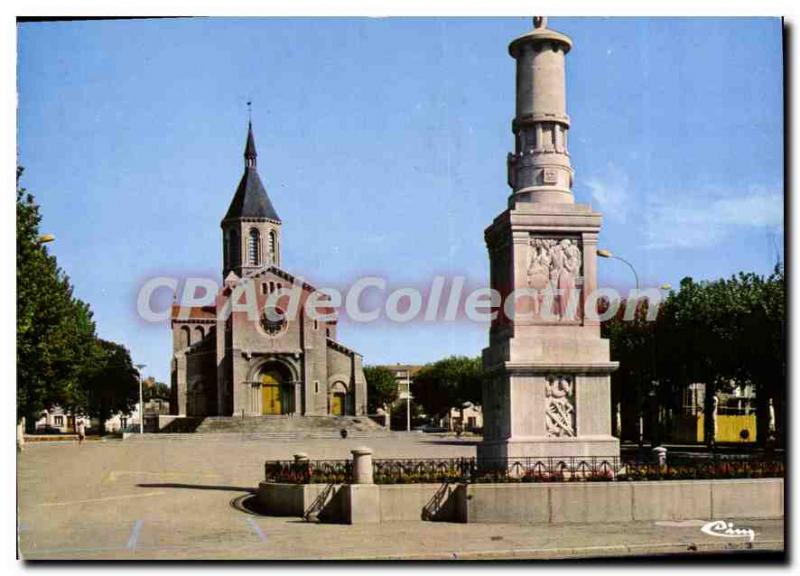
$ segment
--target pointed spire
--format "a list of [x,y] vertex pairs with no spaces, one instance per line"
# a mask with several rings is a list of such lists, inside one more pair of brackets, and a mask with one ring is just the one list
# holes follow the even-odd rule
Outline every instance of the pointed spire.
[[256,168],[256,149],[251,122],[249,120],[246,145],[244,153],[245,163],[245,169],[236,192],[223,221],[245,218],[262,218],[280,224],[280,220],[269,198]]
[[247,167],[256,167],[256,161],[257,155],[255,143],[252,128],[252,124],[250,120],[248,123],[248,131],[245,152],[244,151],[245,165]]

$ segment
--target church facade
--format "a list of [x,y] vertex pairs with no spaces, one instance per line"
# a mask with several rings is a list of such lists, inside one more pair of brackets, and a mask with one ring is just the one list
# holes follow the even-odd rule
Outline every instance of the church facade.
[[[221,222],[223,245],[223,285],[212,306],[188,307],[173,305],[171,319],[173,346],[171,369],[173,414],[183,416],[337,415],[344,416],[367,414],[366,383],[362,367],[362,356],[336,341],[337,322],[332,314],[324,319],[313,319],[306,314],[304,303],[315,291],[314,287],[299,280],[281,267],[281,221],[257,172],[257,155],[252,128],[249,124],[244,157],[244,172],[227,212]],[[287,297],[275,298],[296,286],[300,295],[296,315],[283,314]],[[256,306],[239,306],[242,296],[255,299]]]

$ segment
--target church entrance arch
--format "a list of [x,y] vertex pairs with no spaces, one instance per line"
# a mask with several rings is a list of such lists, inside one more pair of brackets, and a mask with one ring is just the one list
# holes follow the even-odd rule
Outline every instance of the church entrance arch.
[[344,382],[338,381],[331,386],[330,393],[330,414],[334,416],[343,416],[349,414],[348,390]]
[[258,380],[261,386],[261,415],[273,415],[290,414],[294,412],[294,385],[291,379],[291,375],[286,368],[279,363],[267,363],[260,369]]
[[190,384],[187,396],[187,414],[190,416],[204,416],[207,414],[206,405],[206,390],[202,378],[195,378]]

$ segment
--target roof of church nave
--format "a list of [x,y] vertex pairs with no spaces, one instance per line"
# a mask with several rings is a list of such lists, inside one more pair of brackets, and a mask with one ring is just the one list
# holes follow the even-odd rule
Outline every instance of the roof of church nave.
[[[197,306],[191,307],[173,303],[171,310],[171,319],[180,321],[205,320],[216,320],[216,305],[202,306]],[[299,283],[302,289],[309,292],[313,292],[318,291],[316,287],[286,271],[273,264],[272,264],[246,276],[250,279],[256,279],[268,273],[272,273],[276,276],[285,280],[291,284]],[[324,314],[335,313],[333,308],[319,307],[319,311]],[[233,275],[238,282],[239,278],[234,272],[230,272],[226,278],[226,284]],[[188,309],[188,314],[179,315],[182,309]],[[337,319],[326,321],[330,324],[337,324]],[[223,292],[229,289],[227,287],[222,287]]]

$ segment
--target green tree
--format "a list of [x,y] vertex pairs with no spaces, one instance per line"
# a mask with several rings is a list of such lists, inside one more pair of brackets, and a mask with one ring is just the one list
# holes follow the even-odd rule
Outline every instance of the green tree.
[[379,407],[385,409],[393,404],[397,400],[398,394],[398,388],[394,372],[390,369],[384,366],[364,366],[364,373],[367,384],[368,412],[374,415]]
[[86,402],[81,380],[92,364],[95,333],[95,325],[88,305],[75,297],[68,277],[58,266],[56,260],[41,242],[39,226],[41,219],[39,208],[32,195],[18,184],[23,169],[18,167],[16,201],[17,227],[17,417],[25,416],[30,430],[43,408],[58,404],[73,410]]
[[99,419],[101,433],[104,432],[104,422],[118,411],[129,415],[138,400],[138,373],[133,364],[128,350],[122,345],[109,341],[98,339],[95,344],[95,360],[92,370],[84,377],[83,384],[85,392],[85,408],[89,415]]
[[[676,414],[681,413],[681,393],[692,382],[703,382],[706,386],[704,413],[711,414],[714,394],[732,382],[752,382],[756,387],[757,441],[764,442],[768,426],[768,399],[773,398],[777,410],[783,409],[785,402],[785,286],[783,269],[779,265],[769,277],[748,273],[740,273],[728,279],[699,282],[687,277],[682,280],[678,291],[671,293],[662,305],[654,322],[644,321],[643,305],[632,322],[623,321],[622,310],[602,326],[603,335],[611,340],[612,359],[620,361],[620,369],[612,375],[616,403],[621,398],[629,425],[649,397],[658,405]],[[706,441],[711,439],[712,421],[706,417]],[[625,425],[626,437],[633,438],[637,426]],[[780,436],[784,419],[779,417]]]
[[463,356],[452,356],[422,367],[414,376],[411,387],[415,402],[421,405],[427,414],[434,416],[441,417],[451,408],[460,408],[467,402],[481,404],[483,373],[481,358],[471,358]]
[[143,400],[146,402],[155,399],[159,399],[169,401],[170,399],[171,391],[170,386],[162,382],[159,382],[151,377],[143,382]]

